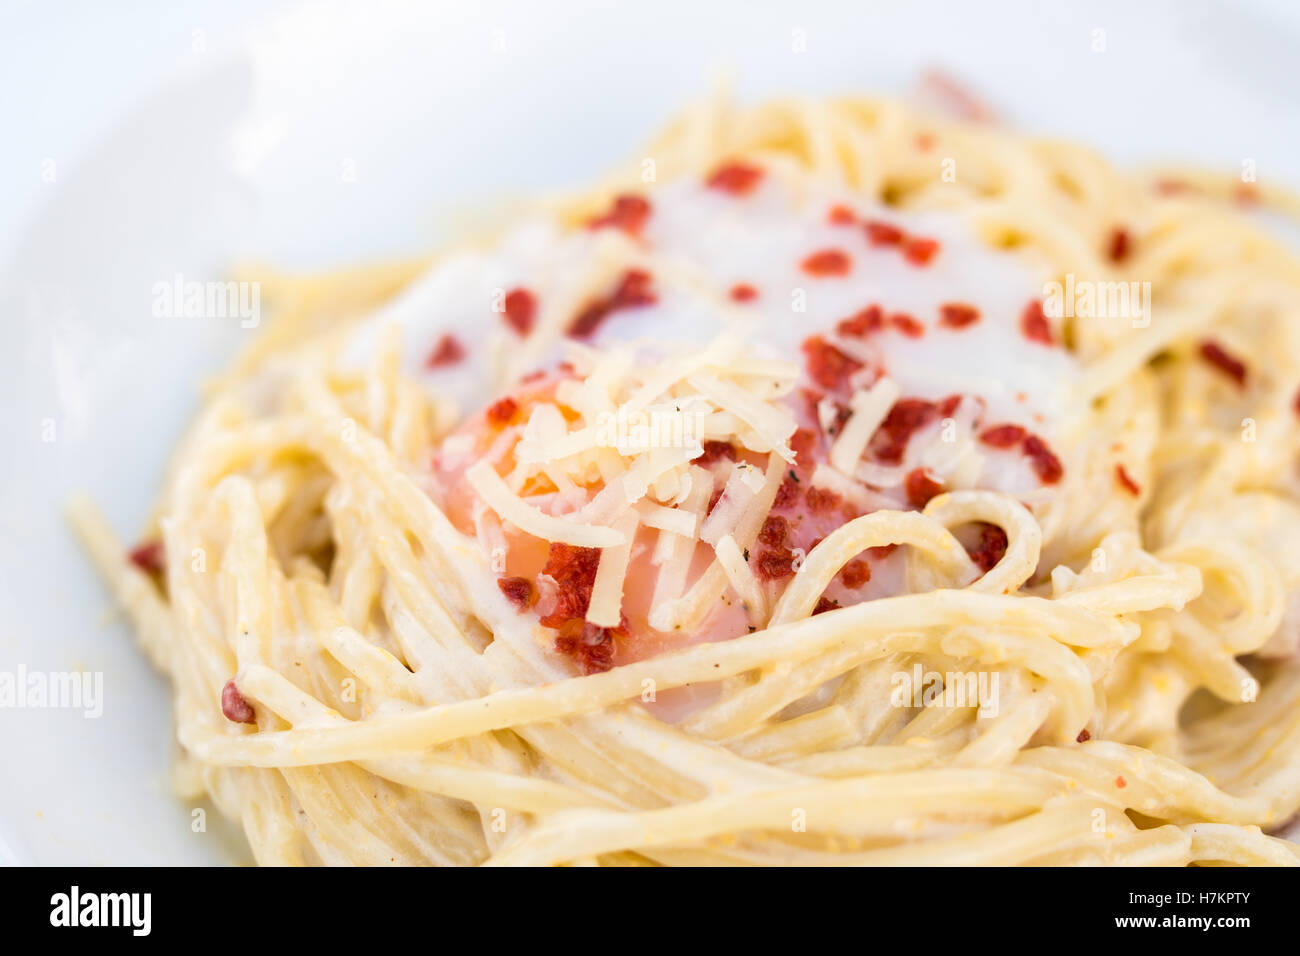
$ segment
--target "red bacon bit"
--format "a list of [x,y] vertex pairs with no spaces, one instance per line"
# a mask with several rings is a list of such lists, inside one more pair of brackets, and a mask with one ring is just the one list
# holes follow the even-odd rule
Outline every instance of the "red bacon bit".
[[828,214],[828,222],[834,225],[851,225],[855,223],[857,218],[855,212],[850,208],[841,204],[833,205]]
[[1002,424],[1000,425],[992,426],[982,432],[979,436],[980,441],[995,448],[1006,449],[1016,446],[1025,438],[1026,430],[1017,424]]
[[905,238],[905,233],[898,227],[886,222],[877,220],[869,220],[864,225],[866,235],[870,243],[875,246],[894,246],[901,245]]
[[579,666],[584,676],[609,671],[613,667],[614,644],[614,633],[626,633],[621,629],[602,628],[585,622],[574,621],[555,640],[555,649],[560,653],[572,658]]
[[915,144],[918,150],[925,152],[933,148],[935,141],[933,135],[929,133],[923,132],[917,134],[915,138]]
[[836,326],[837,333],[845,336],[860,337],[879,331],[884,327],[885,319],[881,307],[873,304],[861,310],[850,317],[842,320]]
[[913,434],[937,418],[940,410],[933,404],[925,399],[900,399],[894,404],[872,439],[870,449],[877,460],[889,464],[896,464],[900,461]]
[[787,509],[792,507],[798,502],[800,495],[800,486],[794,479],[787,477],[778,488],[773,505],[773,509]]
[[1021,315],[1021,330],[1027,339],[1049,346],[1053,344],[1051,327],[1045,315],[1040,301],[1036,300],[1027,305]]
[[846,563],[839,572],[839,576],[845,587],[851,590],[856,590],[871,580],[871,568],[868,561],[861,559],[855,559]]
[[1091,739],[1091,733],[1085,728],[1079,732],[1076,738],[1076,743],[1081,743],[1086,742]]
[[808,509],[815,513],[824,513],[832,511],[840,507],[843,502],[842,496],[835,492],[827,489],[811,486],[805,493],[805,499]]
[[919,338],[924,335],[925,327],[918,319],[908,313],[902,312],[891,314],[889,321],[891,326],[906,336],[913,338]]
[[1044,484],[1053,484],[1060,480],[1063,474],[1063,467],[1059,459],[1043,441],[1037,436],[1030,434],[1024,439],[1023,448],[1024,452],[1029,458],[1036,474]]
[[719,167],[707,178],[706,185],[710,188],[715,189],[738,196],[746,195],[753,191],[764,175],[764,171],[761,168],[738,162],[730,162]]
[[793,574],[793,553],[785,548],[764,550],[757,560],[756,574],[763,580],[777,580]]
[[1117,482],[1135,497],[1139,496],[1141,492],[1140,486],[1128,473],[1123,464],[1117,464],[1115,470]]
[[929,264],[940,250],[940,243],[934,239],[918,237],[910,237],[903,242],[902,252],[905,259],[910,263],[917,266],[924,266]]
[[504,319],[521,336],[527,335],[534,327],[536,312],[536,298],[527,288],[514,288],[507,293],[504,300]]
[[742,303],[753,301],[757,298],[758,293],[754,286],[746,283],[736,283],[729,291],[729,297],[734,301]]
[[812,430],[804,428],[798,428],[789,440],[790,446],[796,457],[797,462],[806,463],[814,454],[817,441],[817,436]]
[[575,318],[569,328],[568,333],[572,338],[583,339],[590,338],[609,315],[620,309],[638,307],[657,303],[657,296],[651,287],[652,276],[644,270],[630,269],[623,274],[617,287],[609,296],[589,303]]
[[784,547],[790,525],[786,518],[778,515],[769,515],[765,520],[758,536],[758,541],[770,548],[779,549]]
[[1128,232],[1124,228],[1116,227],[1111,233],[1109,245],[1109,257],[1112,262],[1118,263],[1126,259],[1129,253],[1130,237]]
[[839,603],[822,595],[812,613],[814,615],[820,614],[829,611],[839,609],[840,607]]
[[918,509],[923,508],[930,500],[944,491],[942,483],[936,480],[923,468],[917,468],[909,472],[904,480],[904,486],[909,502]]
[[595,229],[609,227],[618,229],[630,235],[639,235],[651,213],[651,205],[644,197],[630,194],[615,196],[608,211],[588,222],[588,228]]
[[1116,777],[1115,783],[1116,787],[1122,789],[1127,786],[1127,782],[1125,778],[1121,775]]
[[490,405],[486,412],[486,417],[489,424],[497,428],[502,428],[511,423],[519,411],[518,403],[512,398],[507,396]]
[[703,454],[695,460],[697,464],[704,465],[711,464],[723,459],[735,461],[737,457],[736,449],[730,442],[715,440],[702,442]]
[[233,678],[224,685],[221,696],[221,708],[224,716],[232,722],[250,724],[256,723],[254,709],[242,695],[238,689]]
[[940,306],[940,323],[947,328],[956,329],[964,328],[978,321],[980,317],[980,313],[978,309],[968,304],[960,303],[947,303]]
[[154,540],[141,543],[128,552],[127,557],[130,563],[145,573],[152,575],[160,575],[164,570],[164,546],[162,540]]
[[551,577],[557,584],[557,605],[539,621],[543,626],[557,628],[572,620],[583,620],[588,609],[600,557],[600,549],[579,547],[557,542],[550,544],[547,561],[542,573]]
[[979,539],[973,550],[968,548],[968,553],[973,561],[982,571],[986,573],[999,563],[1005,554],[1008,545],[1008,541],[1005,531],[998,526],[981,522]]
[[521,611],[534,605],[538,599],[534,586],[526,577],[504,577],[497,580],[498,587],[505,597]]
[[1230,354],[1216,342],[1211,340],[1206,340],[1199,346],[1199,353],[1203,359],[1234,380],[1238,387],[1244,387],[1247,379],[1247,369],[1244,363]]
[[808,275],[819,278],[844,276],[849,273],[851,266],[851,261],[848,255],[840,249],[824,249],[810,255],[801,262],[801,269]]
[[803,343],[802,349],[806,355],[809,375],[814,382],[829,390],[835,390],[847,387],[847,379],[864,366],[861,362],[841,351],[820,336],[812,336]]
[[[939,404],[939,410],[941,415],[945,417],[951,417],[960,405],[963,398],[959,393],[945,397]],[[982,399],[980,401],[982,406]]]
[[440,368],[455,364],[464,359],[466,351],[457,338],[449,334],[444,334],[427,357],[425,367],[429,369]]

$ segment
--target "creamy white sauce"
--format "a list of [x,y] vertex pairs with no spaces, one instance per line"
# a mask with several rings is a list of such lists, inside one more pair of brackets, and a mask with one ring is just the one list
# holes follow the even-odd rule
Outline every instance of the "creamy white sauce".
[[[691,346],[706,344],[739,316],[751,346],[803,363],[800,344],[871,304],[915,317],[926,329],[918,339],[888,328],[869,337],[868,344],[905,396],[936,400],[955,393],[979,396],[987,405],[980,426],[1013,422],[1053,442],[1079,369],[1067,350],[1029,340],[1020,329],[1025,305],[1041,296],[1045,272],[1020,255],[990,249],[958,215],[945,212],[901,212],[855,201],[852,195],[785,180],[773,170],[746,196],[735,196],[690,179],[667,184],[646,193],[653,207],[641,237],[651,253],[702,277],[714,297],[656,280],[657,305],[616,311],[598,328],[593,344],[647,340]],[[498,380],[500,354],[522,346],[493,307],[507,289],[527,287],[541,306],[580,282],[610,230],[563,229],[550,222],[535,218],[512,227],[490,250],[463,252],[443,260],[361,327],[351,353],[363,358],[381,326],[394,322],[402,326],[406,371],[468,412],[494,401],[510,384]],[[938,253],[925,267],[909,263],[896,247],[873,246],[861,226],[831,224],[827,213],[837,203],[853,209],[860,220],[879,219],[942,244]],[[1025,495],[1041,487],[1024,455],[980,447],[984,460],[975,484]],[[800,268],[810,253],[838,248],[851,258],[851,271],[844,277],[813,277]],[[464,362],[432,370],[423,367],[428,354],[444,333],[453,333],[468,351]],[[939,324],[940,307],[947,302],[973,305],[981,313],[978,322],[954,331]],[[758,298],[744,305],[728,300],[728,292],[737,282],[754,286]],[[558,346],[538,351],[538,360],[559,358]]]

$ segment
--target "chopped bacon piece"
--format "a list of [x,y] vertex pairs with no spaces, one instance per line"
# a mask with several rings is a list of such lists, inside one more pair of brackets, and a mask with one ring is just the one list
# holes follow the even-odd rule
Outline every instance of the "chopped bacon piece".
[[839,572],[839,576],[845,587],[855,591],[871,580],[871,570],[869,562],[863,559],[855,559],[846,563]]
[[1006,449],[1016,446],[1022,441],[1027,433],[1023,427],[1015,424],[999,424],[986,429],[978,435],[981,442],[995,448]]
[[796,479],[788,476],[778,487],[773,506],[774,509],[783,509],[795,506],[800,496],[800,487]]
[[705,465],[710,464],[722,459],[735,461],[737,457],[736,449],[730,442],[715,440],[709,440],[702,443],[703,453],[699,458],[695,459],[696,464]]
[[843,352],[820,336],[812,336],[804,341],[802,348],[806,356],[809,375],[814,382],[829,390],[846,388],[848,378],[864,366],[861,362]]
[[1118,482],[1122,486],[1135,497],[1140,495],[1141,491],[1140,485],[1129,475],[1123,464],[1117,464],[1115,471]]
[[503,595],[521,611],[536,603],[537,597],[536,591],[531,581],[523,577],[505,577],[498,579],[497,584]]
[[905,312],[890,314],[889,321],[891,326],[906,336],[913,338],[919,338],[924,335],[925,327],[917,318]]
[[656,303],[658,298],[651,286],[652,276],[644,270],[630,269],[624,273],[615,289],[610,295],[589,303],[574,319],[570,325],[568,333],[572,338],[589,339],[608,316],[619,309],[639,307]]
[[1247,376],[1247,369],[1245,364],[1222,348],[1216,341],[1206,340],[1199,346],[1199,353],[1203,359],[1234,380],[1239,387],[1245,387]]
[[1123,227],[1117,227],[1111,232],[1108,253],[1112,262],[1118,263],[1124,261],[1129,254],[1130,238],[1129,233]]
[[834,510],[842,505],[843,501],[842,496],[835,492],[828,489],[810,486],[805,493],[805,499],[808,509],[815,513],[824,513]]
[[820,614],[829,611],[839,609],[840,607],[839,603],[822,595],[819,599],[812,613],[814,615]]
[[856,213],[850,208],[841,204],[833,205],[828,214],[828,220],[831,224],[838,225],[851,225],[856,222]]
[[603,214],[590,220],[587,224],[588,228],[595,229],[609,227],[618,229],[630,235],[639,235],[651,213],[651,205],[645,198],[632,194],[622,194],[614,198],[609,209]]
[[840,249],[824,249],[811,254],[802,261],[801,268],[808,275],[819,278],[844,276],[849,273],[851,266],[850,257]]
[[572,658],[580,667],[584,676],[609,671],[613,667],[614,633],[624,633],[623,629],[601,628],[583,621],[573,621],[556,637],[554,646],[558,652]]
[[761,168],[739,162],[732,162],[723,165],[714,170],[705,183],[708,187],[739,196],[747,195],[754,189],[762,178],[764,172]]
[[504,319],[518,334],[526,336],[533,328],[535,321],[537,304],[535,295],[526,288],[514,288],[507,293],[504,300]]
[[502,428],[511,423],[519,411],[519,405],[513,398],[506,396],[489,406],[486,412],[487,422],[495,428]]
[[838,322],[835,330],[841,335],[859,337],[881,330],[884,326],[884,313],[880,306],[872,304],[851,316]]
[[1063,467],[1059,459],[1043,441],[1037,436],[1030,434],[1024,439],[1023,448],[1040,480],[1045,484],[1053,484],[1060,480],[1063,474]]
[[1021,320],[1021,331],[1031,341],[1035,341],[1049,346],[1053,344],[1051,327],[1043,311],[1042,302],[1035,300],[1028,304],[1022,313]]
[[[953,415],[961,403],[963,397],[959,394],[954,394],[946,397],[939,403],[939,411],[942,416],[949,417]],[[978,400],[983,405],[982,400]]]
[[1121,775],[1116,777],[1115,784],[1117,788],[1124,788],[1127,786],[1127,782],[1125,778]]
[[868,239],[873,246],[894,246],[902,244],[905,238],[905,233],[899,228],[889,223],[877,220],[869,220],[863,225]]
[[590,603],[591,593],[600,559],[600,549],[579,547],[553,541],[550,545],[546,564],[542,573],[550,577],[557,583],[556,606],[540,620],[540,624],[549,627],[559,627],[572,619],[584,619]]
[[982,571],[986,573],[999,563],[1005,554],[1008,545],[1008,541],[1005,531],[996,525],[980,522],[980,537],[974,549],[967,548],[968,553],[973,561]]
[[147,574],[156,575],[163,573],[165,559],[163,542],[159,540],[151,540],[139,544],[130,551],[127,556],[130,563]]
[[937,406],[923,399],[908,398],[900,400],[893,405],[872,439],[869,448],[876,459],[887,464],[896,464],[900,461],[913,434],[936,419],[939,413]]
[[773,549],[778,549],[784,546],[790,526],[788,520],[782,516],[770,514],[765,520],[758,536],[759,542]]
[[742,303],[750,302],[756,299],[758,295],[757,289],[753,286],[747,283],[737,283],[730,288],[729,293],[729,297],[734,301]]
[[450,334],[444,334],[431,351],[425,361],[425,367],[429,369],[439,368],[455,364],[464,359],[466,352],[463,346],[456,337]]
[[764,580],[777,580],[794,574],[793,563],[794,557],[790,549],[783,548],[765,550],[758,556],[756,572],[759,577]]
[[256,723],[254,709],[242,695],[238,689],[233,678],[224,685],[221,696],[221,707],[223,715],[231,722],[251,724]]
[[904,258],[913,265],[922,266],[928,265],[940,250],[940,243],[934,239],[919,237],[909,237],[903,242],[902,250]]
[[1086,742],[1091,739],[1091,733],[1085,728],[1079,732],[1076,738],[1076,742],[1081,743]]
[[798,428],[791,437],[789,443],[792,450],[795,454],[797,462],[806,464],[814,454],[817,440],[817,436],[812,430],[804,428]]
[[953,329],[965,328],[979,320],[980,316],[979,310],[971,305],[963,303],[947,303],[940,306],[940,321],[943,326]]
[[916,468],[909,472],[904,479],[904,486],[909,502],[916,508],[924,508],[930,500],[944,491],[943,484],[932,477],[925,468]]

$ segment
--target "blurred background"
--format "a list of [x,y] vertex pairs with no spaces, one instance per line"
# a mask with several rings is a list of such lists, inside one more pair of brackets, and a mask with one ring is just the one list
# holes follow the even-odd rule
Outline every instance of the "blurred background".
[[153,286],[173,278],[218,279],[238,260],[314,269],[421,252],[454,236],[470,211],[532,192],[582,184],[630,154],[673,114],[728,74],[738,97],[846,92],[903,94],[936,67],[962,82],[1011,126],[1088,143],[1120,163],[1193,162],[1236,171],[1252,160],[1261,180],[1300,184],[1300,116],[1294,76],[1300,53],[1300,5],[1285,0],[1148,2],[680,2],[634,3],[195,0],[117,4],[0,0],[0,382],[0,670],[91,671],[104,674],[104,714],[94,720],[72,711],[0,708],[0,860],[48,863],[230,862],[241,858],[215,826],[195,833],[191,810],[170,793],[171,728],[165,683],[149,671],[63,522],[61,506],[72,491],[90,491],[128,541],[145,522],[169,449],[195,407],[201,382],[254,332],[229,319],[158,319],[152,313]]

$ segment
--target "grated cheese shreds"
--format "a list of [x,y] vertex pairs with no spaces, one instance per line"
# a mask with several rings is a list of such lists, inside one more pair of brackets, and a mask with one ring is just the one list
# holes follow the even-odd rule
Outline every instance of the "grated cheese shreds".
[[756,577],[745,558],[743,551],[732,536],[728,534],[719,539],[715,551],[719,564],[729,583],[744,603],[751,624],[760,625],[767,614],[762,590]]
[[797,424],[790,413],[771,404],[738,385],[719,379],[715,376],[698,372],[687,379],[689,383],[722,409],[733,413],[753,430],[766,446],[751,449],[759,452],[774,451],[790,464],[796,458],[787,443],[797,428]]
[[602,548],[614,547],[624,543],[624,537],[614,528],[584,524],[547,514],[524,501],[509,488],[487,460],[477,463],[465,472],[465,478],[484,503],[502,518],[526,533],[542,539],[581,547]]
[[862,457],[872,437],[886,417],[899,396],[900,390],[896,382],[887,377],[882,377],[868,390],[856,392],[850,401],[851,415],[830,451],[829,460],[832,466],[844,474],[853,474],[857,463]]
[[587,621],[599,627],[612,628],[621,624],[621,606],[633,542],[638,524],[638,515],[632,511],[617,521],[614,529],[625,537],[625,543],[605,549],[601,554],[586,617]]
[[697,537],[698,514],[679,508],[671,508],[651,502],[642,502],[639,507],[642,523],[647,526],[661,530],[666,530],[687,538]]

